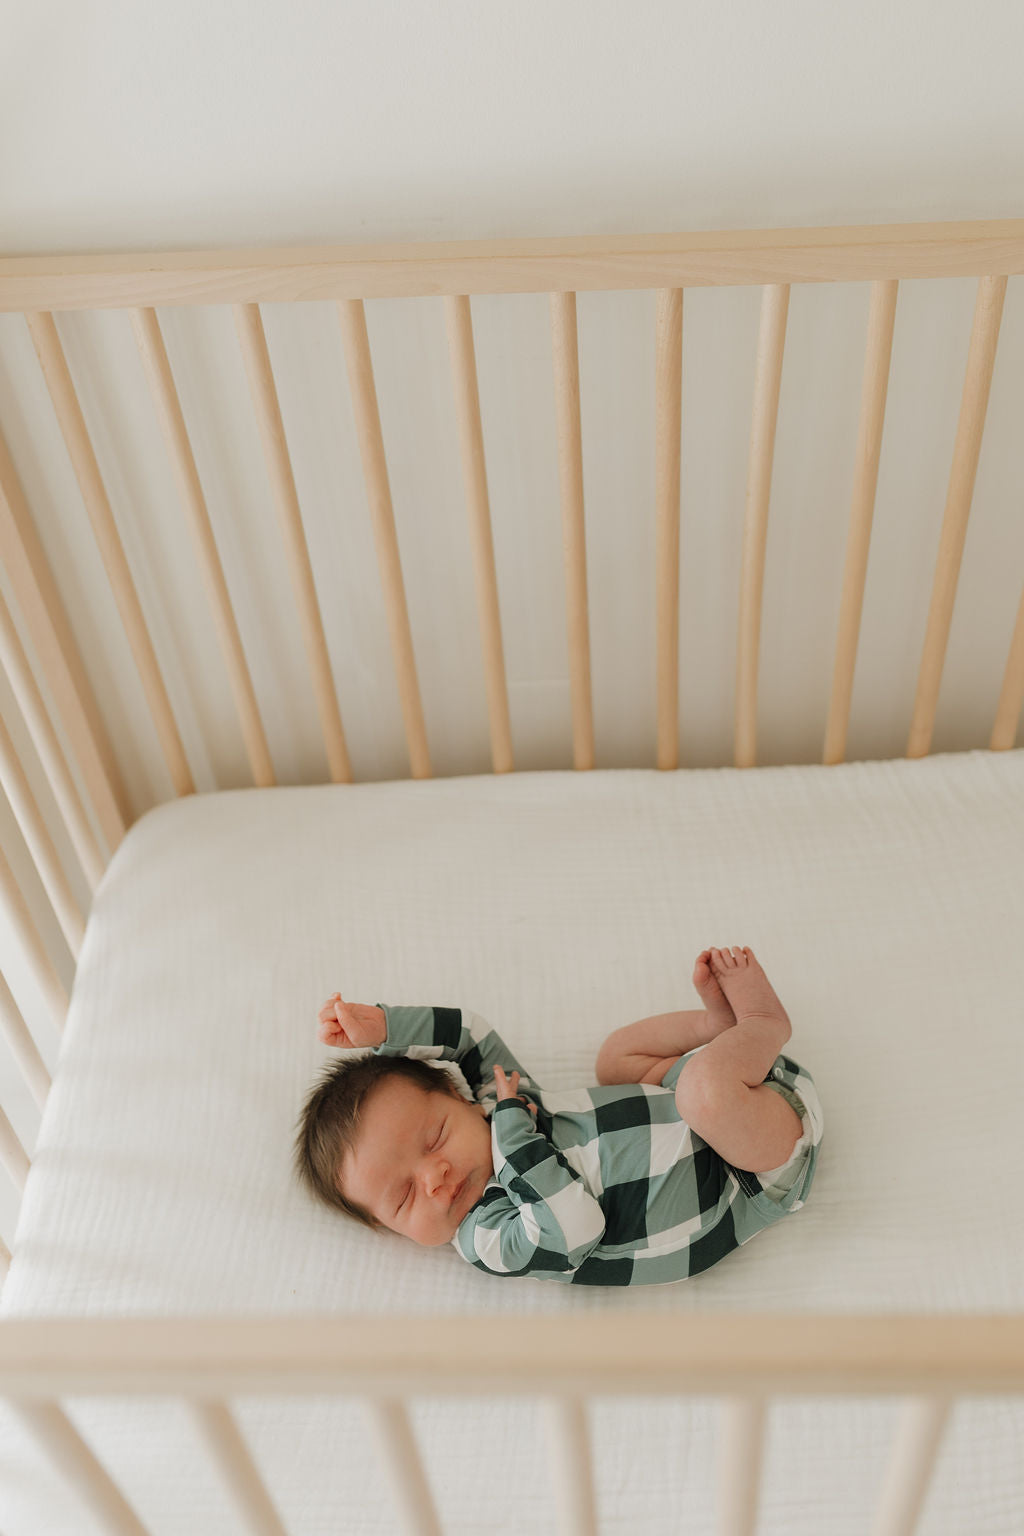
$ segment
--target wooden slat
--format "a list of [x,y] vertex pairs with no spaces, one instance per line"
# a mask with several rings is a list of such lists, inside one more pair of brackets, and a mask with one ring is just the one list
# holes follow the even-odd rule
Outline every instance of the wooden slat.
[[52,314],[33,313],[26,318],[60,426],[139,674],[176,795],[194,794],[194,784],[127,561],[53,318]]
[[509,707],[480,408],[469,296],[450,296],[445,301],[448,334],[454,380],[458,424],[469,521],[488,707],[493,773],[512,772],[513,760]]
[[429,1483],[404,1403],[398,1399],[380,1398],[367,1401],[367,1412],[375,1434],[380,1454],[389,1474],[387,1480],[406,1536],[441,1536],[441,1528]]
[[550,295],[555,379],[555,395],[564,549],[574,768],[581,771],[593,768],[595,760],[587,588],[576,298],[575,292],[559,292]]
[[0,552],[44,678],[84,780],[85,787],[111,855],[122,840],[129,815],[127,796],[87,675],[4,440],[0,434]]
[[4,1110],[0,1107],[0,1159],[19,1194],[23,1192],[31,1161]]
[[20,763],[12,739],[0,717],[0,781],[32,859],[37,873],[71,953],[77,962],[84,936],[85,924],[53,843]]
[[0,1027],[7,1041],[8,1045],[38,1107],[43,1109],[51,1084],[50,1076],[4,977],[0,974]]
[[929,753],[968,520],[974,490],[1006,288],[1006,277],[983,277],[979,283],[961,406],[922,657],[906,753],[907,758],[921,758]]
[[548,1452],[557,1516],[556,1528],[561,1536],[598,1536],[596,1494],[591,1449],[584,1402],[580,1398],[559,1396],[546,1399],[541,1403],[542,1439]]
[[789,285],[774,285],[764,288],[759,329],[742,556],[738,635],[734,757],[736,768],[756,765],[757,687],[763,584],[769,503],[789,297]]
[[876,492],[887,394],[898,287],[897,281],[872,283],[867,342],[851,506],[832,687],[823,754],[825,765],[841,762],[845,754]]
[[5,601],[0,594],[0,660],[57,804],[92,894],[103,874],[103,862],[96,839],[85,813]]
[[990,742],[990,750],[1007,750],[1013,747],[1016,739],[1024,696],[1024,592],[1022,592],[1010,649],[1006,665]]
[[107,1472],[59,1406],[52,1402],[14,1402],[11,1406],[44,1448],[52,1462],[56,1473],[72,1485],[105,1532],[112,1536],[148,1536],[148,1532]]
[[1024,219],[677,233],[355,245],[272,247],[180,252],[8,257],[0,261],[0,310],[58,309],[331,300],[447,294],[648,289],[729,284],[756,285],[799,282],[849,282],[1024,272]]
[[241,1516],[254,1536],[287,1536],[286,1530],[266,1489],[230,1409],[221,1400],[199,1400],[189,1404],[197,1423],[201,1437],[215,1462]]
[[321,616],[264,330],[258,305],[235,306],[234,313],[285,548],[331,774],[333,782],[352,782],[352,775]]
[[761,1475],[764,1456],[767,1401],[760,1396],[730,1397],[721,1406],[719,1422],[718,1470],[718,1536],[754,1536],[758,1521]]
[[467,1392],[534,1397],[604,1393],[826,1395],[856,1393],[879,1396],[962,1394],[1024,1396],[1024,1314],[832,1315],[799,1313],[679,1314],[667,1333],[663,1312],[630,1312],[627,1328],[615,1309],[569,1315],[532,1317],[510,1350],[503,1316],[262,1316],[190,1318],[0,1319],[0,1394],[24,1397],[111,1395],[255,1396],[329,1392],[388,1397],[461,1395]]
[[155,310],[145,309],[131,311],[133,330],[148,375],[164,437],[174,470],[212,611],[242,729],[255,786],[270,787],[275,781],[269,750],[251,678],[166,351]]
[[872,1530],[872,1536],[913,1536],[923,1510],[938,1452],[953,1405],[950,1397],[919,1399],[908,1404],[900,1426]]
[[679,688],[679,594],[682,324],[683,292],[678,288],[658,292],[656,319],[656,487],[655,494],[656,540],[657,706],[656,768],[666,770],[678,768]]
[[4,854],[0,850],[0,904],[5,910],[7,918],[19,946],[20,953],[31,969],[34,979],[48,1006],[59,1033],[63,1029],[69,1003],[68,995],[51,962],[34,924],[26,902],[18,886]]
[[395,667],[412,777],[429,779],[432,773],[391,496],[364,307],[360,300],[351,300],[338,306],[355,420]]

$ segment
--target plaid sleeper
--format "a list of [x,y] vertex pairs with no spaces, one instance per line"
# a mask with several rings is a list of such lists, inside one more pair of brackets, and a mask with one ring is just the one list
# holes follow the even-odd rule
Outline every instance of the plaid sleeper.
[[[481,1198],[464,1217],[452,1242],[462,1257],[485,1273],[535,1277],[580,1285],[616,1286],[672,1283],[703,1272],[771,1224],[804,1205],[813,1177],[824,1124],[821,1107],[811,1075],[792,1059],[780,1054],[765,1080],[797,1108],[805,1129],[779,1187],[769,1177],[734,1168],[688,1127],[676,1109],[674,1086],[692,1051],[676,1060],[660,1084],[602,1085],[560,1092],[542,1091],[486,1022],[471,1011],[448,1007],[396,1007],[380,1004],[387,1018],[387,1037],[375,1054],[405,1055],[457,1066],[476,1100],[490,1110],[494,1173]],[[519,1099],[497,1100],[494,1066],[520,1073]],[[536,1121],[523,1100],[536,1105]]]

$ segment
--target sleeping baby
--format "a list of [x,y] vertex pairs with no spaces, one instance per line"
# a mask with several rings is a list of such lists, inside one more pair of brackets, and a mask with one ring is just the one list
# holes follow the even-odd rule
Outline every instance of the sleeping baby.
[[790,1020],[751,949],[705,949],[697,959],[692,980],[705,1008],[646,1018],[617,1030],[603,1043],[596,1060],[597,1086],[561,1092],[542,1091],[480,1016],[458,1008],[348,1004],[336,992],[319,1012],[321,1041],[359,1053],[327,1067],[302,1108],[295,1147],[295,1170],[314,1196],[375,1230],[386,1228],[426,1247],[451,1243],[463,1258],[484,1272],[601,1286],[665,1284],[699,1274],[807,1200],[823,1132],[822,1110],[811,1074],[780,1051],[791,1035]]

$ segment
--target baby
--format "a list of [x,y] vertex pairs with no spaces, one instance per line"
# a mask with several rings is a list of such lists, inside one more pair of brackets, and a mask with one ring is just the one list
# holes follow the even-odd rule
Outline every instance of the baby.
[[[452,1243],[463,1258],[488,1274],[521,1275],[584,1285],[665,1284],[698,1274],[807,1200],[824,1128],[821,1107],[811,1074],[779,1051],[791,1036],[790,1020],[751,949],[704,949],[692,977],[705,1009],[648,1017],[612,1033],[595,1061],[598,1086],[562,1092],[542,1091],[481,1017],[459,1008],[374,1006],[346,1003],[337,992],[319,1011],[321,1041],[363,1053],[327,1068],[302,1109],[295,1147],[295,1170],[316,1197],[376,1230],[384,1227],[427,1247]],[[433,1062],[455,1063],[473,1098]]]

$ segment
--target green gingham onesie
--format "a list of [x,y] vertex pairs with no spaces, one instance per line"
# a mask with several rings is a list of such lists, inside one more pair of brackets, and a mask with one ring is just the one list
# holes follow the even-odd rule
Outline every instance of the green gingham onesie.
[[[483,1018],[462,1008],[379,1005],[387,1017],[387,1037],[375,1052],[456,1064],[477,1101],[490,1109],[494,1173],[481,1198],[462,1219],[452,1243],[463,1258],[485,1272],[600,1286],[668,1284],[703,1272],[781,1217],[802,1207],[811,1186],[823,1130],[822,1108],[811,1075],[793,1059],[779,1054],[765,1080],[791,1103],[802,1119],[803,1133],[784,1168],[760,1175],[732,1167],[681,1119],[675,1103],[674,1085],[694,1050],[679,1058],[656,1084],[603,1085],[558,1092],[541,1090]],[[519,1098],[497,1101],[494,1066],[520,1073]],[[525,1101],[536,1105],[536,1122]]]

